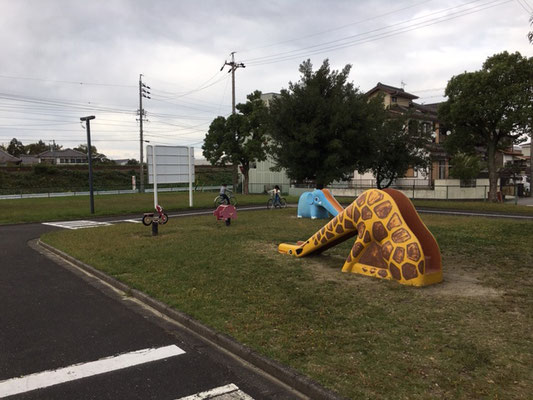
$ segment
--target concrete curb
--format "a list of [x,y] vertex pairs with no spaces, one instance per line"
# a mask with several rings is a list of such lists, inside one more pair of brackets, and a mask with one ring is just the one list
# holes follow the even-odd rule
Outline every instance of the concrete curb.
[[344,399],[337,394],[325,388],[306,376],[301,374],[293,369],[259,354],[252,349],[239,343],[231,337],[216,331],[202,324],[185,313],[176,310],[161,302],[150,297],[144,293],[130,287],[114,278],[43,242],[39,239],[37,244],[42,247],[101,280],[114,288],[127,294],[185,327],[206,340],[214,343],[219,347],[250,364],[297,391],[313,400],[340,400]]

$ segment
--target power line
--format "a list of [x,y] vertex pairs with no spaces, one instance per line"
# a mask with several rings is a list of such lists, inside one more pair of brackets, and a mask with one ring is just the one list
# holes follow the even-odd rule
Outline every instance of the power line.
[[[408,23],[418,19],[425,18],[430,15],[441,13],[457,7],[452,7],[448,9],[428,14],[422,17],[418,17],[411,20],[401,22],[384,27],[375,29],[324,43],[306,47],[301,49],[271,55],[248,60],[249,65],[254,66],[264,65],[296,59],[326,52],[327,51],[333,51],[383,39],[392,36],[422,28],[468,15],[482,11],[486,9],[505,4],[513,0],[494,0],[472,7],[466,10],[461,10],[442,16],[433,18],[413,24],[387,31],[392,27]],[[346,41],[360,36],[361,38],[346,42]],[[475,3],[481,0],[476,0],[465,4]],[[361,37],[361,36],[377,33],[368,37]],[[306,50],[316,48],[307,52]],[[385,31],[381,33],[376,32]]]
[[245,50],[241,50],[240,53],[252,52],[256,50],[293,42],[298,41],[305,39],[322,35],[328,33],[337,31],[353,26],[361,24],[367,22],[371,21],[409,9],[414,8],[432,1],[434,0],[427,0],[416,4],[409,6],[397,9],[365,19],[354,22],[337,27],[318,32],[297,38],[291,39],[286,40],[250,49]]

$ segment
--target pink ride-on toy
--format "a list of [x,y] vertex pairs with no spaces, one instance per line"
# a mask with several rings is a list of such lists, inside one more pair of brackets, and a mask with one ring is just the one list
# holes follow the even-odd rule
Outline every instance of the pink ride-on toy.
[[213,213],[217,220],[225,220],[226,226],[229,226],[231,223],[231,218],[236,219],[237,217],[237,213],[235,207],[232,205],[219,205],[215,211]]

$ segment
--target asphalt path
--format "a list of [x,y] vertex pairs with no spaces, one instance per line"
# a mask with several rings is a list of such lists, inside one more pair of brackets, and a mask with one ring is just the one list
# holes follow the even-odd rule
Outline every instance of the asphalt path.
[[[300,398],[299,394],[267,375],[165,319],[157,316],[126,296],[122,296],[95,278],[87,277],[81,272],[66,268],[47,256],[32,241],[44,233],[59,228],[40,224],[0,226],[0,398],[22,382],[23,389],[9,399],[179,399],[229,385],[240,390],[215,398],[220,399],[291,399]],[[146,349],[165,349],[170,347],[179,349],[182,353],[106,372],[99,366],[87,364],[111,358]],[[97,370],[95,374],[44,388],[25,391],[34,375],[42,372],[53,373],[40,378],[49,383],[59,375],[71,378],[83,372],[63,370],[67,367],[85,368],[86,364]]]

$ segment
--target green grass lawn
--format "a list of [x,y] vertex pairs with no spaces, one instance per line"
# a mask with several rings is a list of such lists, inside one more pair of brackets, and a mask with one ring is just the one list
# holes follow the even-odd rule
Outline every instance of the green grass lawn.
[[150,228],[137,224],[121,224],[100,228],[48,233],[42,240],[97,268],[255,349],[259,352],[294,368],[348,398],[403,399],[445,398],[450,399],[528,399],[533,391],[533,350],[531,329],[533,325],[533,225],[529,222],[467,217],[422,216],[437,239],[443,253],[444,283],[424,288],[407,287],[394,282],[340,272],[352,244],[350,240],[320,255],[297,259],[277,253],[278,243],[304,240],[322,226],[323,221],[296,218],[294,209],[241,212],[229,227],[209,216],[172,219],[159,229],[160,235],[152,238]]
[[[78,219],[91,217],[89,196],[71,196],[67,197],[40,198],[26,199],[0,200],[0,224]],[[128,214],[139,214],[139,218],[145,212],[153,212],[153,194],[149,193],[139,194],[104,195],[94,196],[95,216],[123,215]],[[159,202],[167,212],[189,209],[189,198],[188,192],[163,192],[158,194]],[[214,208],[214,199],[219,192],[195,192],[193,199],[193,208]],[[238,206],[251,205],[265,205],[269,197],[265,195],[237,195]],[[287,201],[297,202],[297,198],[287,197]]]

